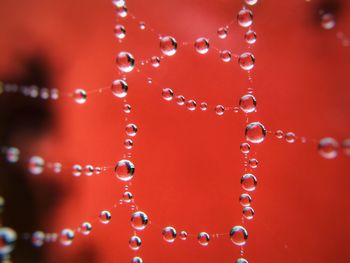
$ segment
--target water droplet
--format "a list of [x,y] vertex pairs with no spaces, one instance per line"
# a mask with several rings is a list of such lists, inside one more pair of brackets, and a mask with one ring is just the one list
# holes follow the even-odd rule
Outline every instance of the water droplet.
[[243,27],[248,27],[252,25],[253,21],[253,13],[249,9],[243,8],[244,9],[240,10],[237,16],[237,20],[239,25]]
[[125,3],[126,5],[125,0],[112,0],[113,5],[115,5],[117,7],[121,7],[125,5]]
[[290,143],[294,143],[296,139],[296,135],[292,132],[288,132],[285,134],[285,138],[286,142]]
[[127,16],[128,12],[127,7],[124,5],[120,6],[116,6],[116,12],[117,16],[122,17],[120,18],[125,18]]
[[70,229],[66,229],[62,230],[60,237],[60,241],[62,245],[67,246],[71,245],[75,236],[74,231]]
[[80,104],[84,104],[86,102],[87,98],[87,94],[85,90],[81,89],[76,89],[73,96],[76,103]]
[[254,158],[253,158],[248,161],[250,162],[248,162],[250,167],[255,169],[256,168],[258,167],[258,160]]
[[118,161],[115,167],[115,176],[120,180],[124,181],[128,181],[132,179],[135,171],[135,168],[132,162],[128,160],[122,160]]
[[129,113],[131,112],[131,105],[127,104],[124,104],[123,109],[124,112],[128,114]]
[[276,138],[280,139],[284,138],[284,132],[281,130],[277,130],[275,133]]
[[228,31],[226,27],[221,27],[217,30],[217,34],[219,38],[224,39],[228,36],[227,35]]
[[201,37],[196,40],[194,45],[196,50],[199,54],[206,54],[209,50],[209,40],[207,38]]
[[238,62],[241,68],[248,71],[249,70],[253,69],[255,62],[255,58],[253,54],[249,52],[245,52],[239,56]]
[[141,30],[145,30],[146,26],[145,27],[145,22],[141,21],[140,23],[139,21],[139,27]]
[[182,240],[186,240],[188,235],[186,231],[181,231],[179,235],[180,239]]
[[328,13],[326,13],[322,15],[321,20],[321,24],[323,28],[329,30],[335,27],[336,23],[335,18],[332,14]]
[[17,235],[15,231],[13,229],[6,227],[0,227],[0,256],[8,255],[9,254],[13,251],[15,247],[15,243],[17,239]]
[[350,139],[345,139],[342,144],[342,147],[343,151],[346,155],[350,155]]
[[254,96],[249,94],[245,95],[240,98],[239,105],[242,111],[246,113],[251,113],[255,111],[256,109],[256,100]]
[[138,129],[136,125],[134,124],[128,124],[126,127],[126,133],[127,135],[132,137],[136,136]]
[[147,215],[143,212],[142,211],[138,211],[134,213],[133,212],[131,219],[131,223],[132,227],[136,230],[141,230],[145,229],[147,225],[149,220]]
[[247,154],[250,152],[250,148],[251,148],[249,143],[245,142],[240,144],[240,149],[242,153]]
[[206,102],[202,102],[200,105],[200,109],[203,111],[206,111],[208,107],[208,104]]
[[259,143],[263,142],[266,136],[266,132],[267,134],[265,127],[259,122],[252,122],[246,126],[245,133],[246,140],[253,143]]
[[244,207],[243,210],[243,215],[246,219],[250,220],[253,219],[255,212],[253,209],[254,208],[248,207]]
[[252,174],[248,173],[249,174],[244,174],[241,179],[241,184],[243,189],[250,192],[255,190],[256,189],[257,181],[256,177]]
[[220,116],[224,114],[225,110],[224,106],[221,105],[217,105],[215,108],[215,113]]
[[94,167],[91,165],[86,165],[84,171],[86,176],[92,176],[94,171]]
[[41,174],[43,172],[45,163],[44,159],[38,156],[34,156],[30,158],[29,163],[29,169],[30,173],[31,173],[35,175]]
[[19,159],[20,152],[18,148],[13,147],[9,147],[6,151],[6,158],[8,162],[12,163],[16,163]]
[[206,232],[203,232],[199,233],[199,234],[197,238],[200,245],[204,246],[208,246],[210,239],[209,233],[208,235]]
[[123,25],[119,25],[119,24],[115,26],[114,31],[115,36],[119,39],[124,39],[126,35],[126,30],[124,26]]
[[82,166],[81,166],[77,164],[73,165],[73,175],[76,176],[76,177],[81,175],[82,173]]
[[128,86],[126,82],[123,80],[122,80],[119,79],[112,82],[111,88],[113,95],[119,98],[124,98],[127,94],[128,90]]
[[230,231],[230,236],[231,240],[235,245],[242,246],[246,244],[246,240],[248,239],[248,233],[246,229],[244,227],[240,226],[234,226]]
[[134,68],[135,64],[135,60],[132,54],[131,53],[122,51],[117,55],[116,60],[117,67],[122,71],[128,73],[126,72],[131,72]]
[[186,106],[188,110],[193,111],[196,109],[196,102],[193,100],[189,100],[186,102]]
[[176,230],[175,229],[175,228],[169,226],[169,227],[164,228],[162,232],[163,238],[166,242],[171,243],[173,243],[175,241],[177,234]]
[[143,263],[143,260],[139,257],[134,257],[131,261],[131,263]]
[[45,238],[45,233],[41,231],[37,231],[32,234],[32,244],[36,247],[40,247],[44,244]]
[[322,139],[321,139],[318,145],[318,150],[321,156],[327,159],[332,159],[336,158],[338,154],[339,144],[334,138],[324,138]]
[[252,30],[248,30],[245,34],[245,39],[246,43],[250,44],[254,44],[256,41],[257,37],[256,32]]
[[80,230],[83,235],[89,235],[92,229],[92,225],[88,222],[85,222],[81,224],[80,229]]
[[164,88],[162,91],[162,96],[164,100],[171,101],[173,98],[173,94],[174,96],[173,90],[169,88]]
[[111,218],[112,217],[110,212],[106,210],[102,210],[104,211],[101,211],[99,215],[99,219],[102,224],[108,224],[110,222]]
[[220,57],[223,62],[230,62],[232,57],[231,52],[227,50],[224,50],[220,52]]
[[258,1],[259,0],[245,0],[245,2],[247,5],[251,5],[251,6],[255,5]]
[[122,198],[125,203],[130,203],[133,198],[133,196],[131,192],[126,191],[125,193],[124,191]]
[[246,193],[245,193],[241,194],[241,195],[239,199],[240,204],[245,207],[246,207],[250,206],[252,199],[250,195]]
[[53,165],[53,172],[56,173],[60,173],[62,169],[62,164],[57,162],[56,161]]
[[124,147],[127,149],[132,149],[133,145],[133,141],[130,139],[126,139],[124,142]]
[[185,104],[185,100],[184,96],[180,95],[176,97],[176,103],[181,106]]
[[156,68],[160,66],[160,58],[157,56],[152,56],[151,59],[151,65]]
[[176,53],[177,47],[177,43],[175,39],[175,38],[169,36],[165,36],[160,39],[160,47],[163,54],[167,56],[172,56]]
[[248,263],[248,261],[247,260],[243,258],[240,258],[236,260],[235,263]]
[[141,238],[140,238],[137,236],[132,236],[129,240],[129,246],[132,250],[136,251],[140,249],[142,242],[141,243]]

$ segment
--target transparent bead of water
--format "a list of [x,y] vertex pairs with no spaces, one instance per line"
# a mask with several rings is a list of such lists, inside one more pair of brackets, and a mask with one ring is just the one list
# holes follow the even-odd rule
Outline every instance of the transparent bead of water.
[[124,80],[118,79],[113,81],[111,86],[111,90],[114,96],[118,97],[119,98],[124,98],[127,94],[128,90],[128,86],[126,82]]
[[253,54],[249,52],[243,52],[239,57],[238,62],[240,66],[243,70],[248,70],[246,71],[253,69],[255,64],[255,58]]
[[204,54],[208,53],[209,49],[209,40],[207,38],[201,37],[199,38],[195,41],[195,42],[194,46],[196,50],[199,54]]
[[132,236],[129,240],[129,246],[132,250],[136,251],[140,249],[142,242],[140,237],[136,236]]
[[60,241],[62,245],[67,246],[71,245],[75,236],[74,231],[70,229],[66,229],[62,230],[60,237]]
[[188,235],[186,231],[181,231],[179,234],[180,239],[182,240],[186,240]]
[[245,0],[245,2],[247,5],[251,5],[251,6],[255,5],[258,1],[259,0]]
[[202,102],[200,105],[200,109],[203,111],[206,111],[208,107],[208,104],[206,102]]
[[29,169],[30,173],[35,174],[33,175],[38,175],[42,173],[44,169],[45,163],[44,159],[39,156],[34,156],[30,158],[29,163]]
[[45,241],[45,233],[41,231],[35,231],[32,235],[32,243],[35,247],[39,247],[43,246],[43,245]]
[[224,114],[225,110],[224,106],[221,105],[217,105],[215,108],[215,113],[220,116]]
[[80,228],[80,232],[84,235],[89,235],[91,233],[92,229],[92,225],[88,222],[85,222],[81,224]]
[[84,172],[86,176],[92,176],[94,172],[94,167],[91,165],[86,165],[84,169]]
[[128,124],[126,127],[126,133],[127,135],[132,137],[136,136],[138,129],[136,125],[134,124]]
[[152,56],[151,59],[151,65],[156,68],[160,66],[160,58],[157,56]]
[[350,155],[350,139],[345,139],[342,143],[342,148],[345,155]]
[[77,177],[81,175],[82,173],[82,166],[77,164],[74,164],[72,170],[73,168],[73,175]]
[[188,110],[193,111],[195,110],[197,105],[195,101],[193,100],[189,100],[186,102],[186,106]]
[[243,27],[248,27],[252,25],[253,21],[253,14],[251,10],[244,8],[238,12],[237,19],[239,25]]
[[133,147],[133,141],[130,139],[126,139],[124,142],[124,147],[127,149],[132,149]]
[[251,44],[257,43],[256,42],[257,36],[255,31],[251,30],[248,30],[245,34],[245,39],[246,43]]
[[160,37],[160,48],[162,53],[167,56],[173,56],[176,52],[177,48],[177,44],[176,39],[170,36]]
[[184,96],[180,95],[176,97],[176,103],[181,106],[185,104],[185,100]]
[[94,170],[95,174],[97,175],[101,174],[102,170],[102,168],[100,167],[95,167]]
[[175,229],[175,228],[169,226],[169,227],[164,228],[162,232],[163,238],[166,242],[171,243],[173,243],[175,241],[177,234],[176,230]]
[[86,102],[87,98],[87,94],[85,90],[81,89],[76,89],[73,96],[76,103],[80,104],[84,104]]
[[112,0],[113,5],[115,5],[117,7],[121,7],[125,5],[125,3],[126,5],[125,0]]
[[335,18],[332,14],[328,13],[326,13],[321,16],[321,25],[324,29],[329,30],[334,28],[336,24]]
[[246,140],[250,142],[258,144],[259,143],[263,142],[266,136],[267,131],[266,130],[264,126],[259,122],[252,122],[246,126],[245,133]]
[[253,209],[254,208],[248,207],[244,207],[243,210],[243,214],[244,218],[248,219],[249,220],[253,219],[255,212]]
[[62,170],[62,164],[58,162],[55,162],[53,165],[53,172],[56,173],[60,173]]
[[294,143],[296,139],[296,135],[292,132],[288,132],[285,134],[285,138],[286,142],[290,143]]
[[123,193],[122,198],[124,202],[125,203],[130,203],[132,201],[133,197],[132,193],[128,191],[127,191]]
[[277,130],[275,133],[276,138],[280,139],[284,138],[284,132],[281,130]]
[[131,263],[143,263],[143,262],[142,258],[138,257],[133,257],[131,261]]
[[245,245],[248,238],[248,233],[246,229],[244,227],[240,226],[236,226],[231,229],[229,234],[230,234],[231,241],[236,245],[241,246]]
[[197,239],[200,245],[204,246],[208,246],[210,239],[210,238],[209,234],[205,232],[202,232],[198,234]]
[[132,227],[136,230],[144,230],[148,224],[149,220],[147,214],[141,211],[136,211],[138,212],[134,212],[131,217],[131,223]]
[[242,206],[246,207],[250,206],[252,199],[250,195],[246,193],[244,193],[240,195],[239,201]]
[[127,104],[124,104],[123,107],[123,111],[128,114],[129,113],[131,112],[131,105]]
[[116,62],[117,66],[122,72],[127,72],[125,73],[131,72],[134,68],[135,64],[135,60],[132,54],[128,52],[122,51],[123,52],[119,52],[116,58]]
[[6,151],[6,158],[8,162],[12,163],[16,163],[19,159],[20,154],[20,150],[18,148],[14,147],[9,147]]
[[257,182],[257,178],[252,174],[248,173],[243,175],[240,181],[243,189],[250,192],[255,190],[256,188]]
[[257,159],[253,158],[249,160],[248,163],[250,167],[255,169],[256,168],[257,168],[259,163]]
[[164,88],[162,91],[162,96],[164,100],[171,101],[173,98],[173,94],[174,96],[173,90],[169,88]]
[[125,18],[127,16],[128,12],[128,10],[126,6],[124,5],[122,6],[116,6],[116,12],[117,16],[122,17],[120,18]]
[[236,263],[249,263],[246,259],[242,258],[238,258],[235,262]]
[[337,157],[339,148],[339,143],[333,138],[327,137],[329,138],[325,138],[321,139],[318,145],[318,150],[321,156],[327,159],[333,159]]
[[251,148],[249,143],[245,142],[240,144],[240,149],[242,153],[247,154],[250,152],[250,148]]
[[99,217],[99,221],[103,224],[108,224],[110,221],[112,217],[110,212],[106,210],[104,210],[100,212]]
[[248,95],[245,95],[240,98],[239,105],[242,111],[246,113],[251,113],[255,111],[256,110],[256,106],[257,104],[256,100],[254,96],[250,94],[246,94]]
[[141,21],[140,23],[139,21],[139,27],[141,30],[145,30],[146,27],[145,22]]
[[221,27],[217,30],[217,34],[220,39],[225,39],[227,37],[228,31],[226,27]]
[[119,24],[117,25],[116,25],[114,29],[114,33],[116,37],[116,38],[120,39],[124,39],[126,35],[126,30],[124,26]]
[[115,175],[119,180],[124,181],[129,181],[133,178],[135,170],[135,166],[134,165],[131,161],[127,160],[121,160],[119,161],[118,161],[115,167]]
[[14,250],[16,241],[17,241],[17,233],[12,229],[8,227],[0,227],[0,254],[0,258],[2,258],[1,256],[5,256],[9,254]]
[[220,57],[223,62],[230,62],[232,57],[231,52],[227,50],[222,50],[224,51],[220,51]]

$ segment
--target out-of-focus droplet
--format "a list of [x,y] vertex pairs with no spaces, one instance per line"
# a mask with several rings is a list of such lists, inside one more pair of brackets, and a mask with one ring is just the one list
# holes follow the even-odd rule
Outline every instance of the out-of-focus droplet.
[[176,52],[177,48],[177,44],[176,39],[170,36],[164,36],[166,37],[161,37],[160,42],[160,48],[163,54],[167,56],[173,56]]
[[128,124],[126,127],[126,133],[127,135],[132,137],[136,136],[138,129],[136,125],[134,124]]
[[242,188],[247,191],[254,191],[256,189],[257,181],[256,177],[252,174],[248,173],[242,176],[241,181]]
[[128,90],[128,86],[126,82],[124,80],[118,79],[119,80],[114,80],[112,83],[111,88],[113,95],[119,98],[124,98],[127,94]]
[[73,169],[73,175],[77,177],[81,175],[82,174],[82,170],[83,170],[81,165],[75,164],[72,169]]
[[71,245],[75,236],[74,231],[70,229],[66,229],[62,230],[60,237],[60,241],[62,245],[67,246]]
[[345,139],[342,144],[342,147],[343,151],[346,155],[350,155],[350,139]]
[[5,256],[9,254],[13,251],[15,247],[15,243],[17,240],[17,233],[12,229],[8,227],[0,227],[0,259],[1,257],[1,256]]
[[131,219],[131,223],[132,227],[136,230],[141,230],[145,229],[149,221],[148,217],[145,212],[140,211],[136,211],[138,212],[133,213]]
[[123,52],[119,52],[116,58],[116,62],[117,66],[122,72],[127,72],[125,73],[131,72],[134,68],[135,64],[135,60],[132,54],[128,52],[122,51]]
[[239,25],[243,27],[248,27],[252,25],[253,21],[253,14],[251,10],[244,8],[240,10],[237,16],[237,20]]
[[173,94],[174,96],[173,90],[169,88],[164,88],[162,91],[162,96],[164,100],[171,101],[173,98]]
[[296,139],[296,135],[292,132],[288,132],[285,134],[285,138],[286,142],[290,143],[294,143]]
[[333,159],[337,157],[339,148],[339,143],[333,138],[328,138],[330,137],[321,139],[318,145],[318,150],[321,156],[327,159]]
[[163,238],[166,242],[171,243],[173,243],[175,241],[177,234],[176,230],[175,229],[175,228],[169,226],[169,227],[164,228],[162,232]]
[[232,57],[231,52],[227,50],[222,50],[224,51],[220,51],[220,57],[223,62],[230,62]]
[[250,195],[246,193],[244,193],[240,195],[239,201],[242,206],[246,207],[250,206],[252,199]]
[[91,233],[92,229],[92,225],[88,222],[85,222],[81,224],[80,229],[81,233],[84,235],[89,235]]
[[81,89],[76,89],[73,96],[76,103],[80,104],[84,104],[86,102],[87,98],[87,94],[85,90]]
[[329,30],[334,28],[336,24],[335,18],[332,14],[328,13],[324,13],[321,17],[321,26],[325,29]]
[[6,158],[8,162],[12,163],[16,163],[19,159],[20,154],[20,150],[18,148],[14,147],[9,147],[6,151]]
[[112,217],[111,213],[109,211],[105,210],[104,210],[102,211],[101,211],[99,215],[99,219],[102,224],[108,224],[110,221]]
[[240,226],[236,226],[231,229],[229,234],[230,234],[231,241],[236,245],[241,246],[245,245],[248,238],[248,233],[246,229],[244,227]]
[[245,136],[247,140],[247,141],[258,144],[259,143],[263,142],[266,136],[267,131],[266,130],[264,126],[259,122],[252,122],[246,126],[245,132]]
[[196,50],[199,54],[204,54],[208,53],[209,49],[209,40],[207,38],[201,37],[196,40],[194,45]]
[[210,238],[209,234],[205,232],[202,232],[198,234],[197,238],[200,245],[204,246],[208,246],[210,239]]
[[38,175],[42,173],[44,169],[45,163],[44,159],[39,156],[34,156],[30,158],[29,163],[29,169],[30,173],[35,174],[33,175]]
[[253,54],[249,52],[243,52],[239,57],[238,62],[241,68],[248,71],[249,70],[253,69],[255,64],[255,58]]
[[141,21],[140,23],[139,21],[139,27],[141,30],[145,30],[146,28],[145,22]]
[[124,26],[119,24],[115,26],[114,31],[115,36],[119,39],[124,39],[126,35],[126,30]]
[[127,160],[121,160],[119,161],[118,161],[115,167],[115,176],[120,180],[125,181],[129,181],[133,178],[135,170],[135,166],[134,165],[131,161]]
[[44,246],[43,245],[45,241],[45,233],[41,231],[35,231],[32,235],[32,241],[31,239],[33,246],[38,247]]
[[129,246],[132,250],[136,251],[140,249],[142,242],[140,237],[136,236],[132,236],[129,240]]

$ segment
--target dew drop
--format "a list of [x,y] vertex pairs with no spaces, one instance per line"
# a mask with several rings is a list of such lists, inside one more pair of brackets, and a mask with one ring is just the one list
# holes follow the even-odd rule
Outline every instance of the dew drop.
[[248,263],[248,261],[247,260],[243,258],[240,258],[236,260],[235,263]]
[[245,245],[248,238],[248,233],[246,229],[244,227],[240,226],[234,226],[230,231],[230,237],[232,242],[236,245],[241,246]]
[[156,68],[160,66],[160,58],[157,56],[152,56],[151,59],[151,65]]
[[176,52],[177,48],[177,44],[176,39],[170,36],[165,36],[160,39],[160,47],[163,54],[167,56],[173,56]]
[[224,106],[221,105],[217,105],[215,108],[215,113],[220,116],[224,114],[225,110]]
[[244,9],[240,10],[237,16],[237,20],[239,25],[243,27],[248,27],[252,25],[253,21],[253,13],[249,9],[243,8]]
[[251,5],[251,6],[255,5],[258,1],[259,0],[245,0],[245,2],[247,5]]
[[124,191],[122,198],[125,204],[126,203],[130,203],[132,201],[133,197],[132,193],[127,191],[125,193]]
[[81,175],[82,173],[82,166],[81,166],[77,164],[76,164],[74,165],[73,166],[73,175],[77,177]]
[[81,89],[76,89],[73,96],[76,103],[80,104],[84,104],[86,102],[87,98],[87,94],[85,90]]
[[128,90],[128,86],[126,82],[123,80],[122,80],[119,79],[112,82],[111,88],[113,95],[119,98],[124,98],[127,94]]
[[117,55],[116,60],[117,67],[123,72],[131,72],[134,68],[135,64],[135,60],[132,54],[131,53],[122,51]]
[[142,242],[141,243],[141,238],[140,238],[137,236],[132,236],[129,240],[129,246],[132,250],[136,251],[140,249]]
[[251,113],[255,111],[256,109],[256,100],[254,96],[250,94],[246,94],[248,95],[245,95],[240,98],[239,105],[242,111],[246,113]]
[[248,71],[249,70],[253,69],[255,62],[255,58],[253,54],[249,52],[245,52],[239,56],[238,62],[241,68]]
[[203,111],[206,111],[208,107],[208,104],[206,102],[202,102],[200,105],[200,109]]
[[88,222],[85,222],[81,224],[80,229],[81,233],[84,235],[89,235],[91,233],[92,229],[92,225]]
[[318,145],[318,150],[321,156],[327,159],[332,159],[336,158],[338,154],[339,144],[334,138],[324,138],[322,139],[321,139]]
[[193,100],[189,100],[186,102],[186,106],[188,110],[193,111],[196,109],[196,102]]
[[133,141],[130,139],[126,139],[124,142],[124,147],[127,149],[132,149],[133,147]]
[[99,215],[99,219],[102,224],[108,224],[110,222],[111,218],[112,217],[110,212],[106,210],[102,210],[104,211],[101,211]]
[[171,101],[173,98],[173,94],[174,96],[173,90],[169,88],[164,88],[162,91],[162,96],[164,100]]
[[6,151],[6,158],[8,162],[12,163],[16,163],[19,159],[20,152],[18,148],[13,147],[9,147]]
[[184,96],[180,95],[176,97],[176,103],[181,106],[185,104],[185,100]]
[[258,160],[254,158],[253,158],[249,160],[248,163],[250,167],[255,169],[256,168],[258,167]]
[[3,256],[7,255],[13,251],[15,247],[15,243],[17,239],[17,234],[13,229],[6,227],[0,227],[0,256]]
[[210,238],[209,234],[205,232],[200,232],[202,233],[199,233],[197,238],[200,245],[204,246],[208,246],[210,239]]
[[127,135],[132,137],[136,136],[138,129],[136,125],[134,124],[128,124],[126,127],[126,133]]
[[329,13],[326,13],[322,15],[321,20],[321,25],[324,29],[329,30],[334,28],[336,24],[336,23],[335,19],[333,15]]
[[217,34],[220,39],[225,39],[227,36],[228,31],[226,27],[221,27],[217,30]]
[[247,140],[247,141],[258,144],[259,143],[263,142],[266,136],[266,132],[267,134],[265,127],[259,122],[252,122],[246,126],[245,132],[245,136]]
[[175,228],[169,226],[169,227],[164,228],[162,232],[163,238],[166,242],[171,243],[173,243],[175,241],[177,234],[176,230],[175,229]]
[[255,190],[256,189],[257,181],[256,177],[252,174],[248,173],[249,174],[244,174],[241,179],[241,184],[243,189],[250,192]]
[[243,210],[243,215],[246,219],[250,220],[253,219],[255,212],[253,209],[254,208],[248,207],[244,207]]
[[209,40],[207,38],[201,37],[202,38],[198,38],[195,42],[194,46],[196,50],[199,54],[204,54],[208,53],[209,49]]
[[134,164],[131,161],[127,160],[122,160],[118,161],[115,167],[115,175],[119,180],[126,181],[130,181],[133,177],[135,170]]
[[116,37],[116,38],[120,39],[124,39],[126,35],[126,30],[124,26],[122,25],[118,25],[120,24],[116,25],[114,29],[114,33]]
[[30,158],[29,163],[29,167],[28,167],[31,174],[38,175],[42,173],[44,169],[45,162],[44,159],[38,156],[34,156]]
[[248,30],[245,34],[245,39],[246,43],[251,44],[257,43],[256,42],[257,36],[255,31],[251,30]]
[[186,231],[181,231],[179,235],[180,239],[182,240],[186,240],[188,235]]
[[241,194],[241,195],[239,199],[240,204],[245,207],[246,207],[250,206],[252,199],[250,195],[246,193],[245,193]]
[[227,50],[224,50],[220,52],[220,57],[223,62],[230,62],[232,57],[231,52]]
[[60,237],[60,241],[62,245],[67,246],[71,245],[75,236],[74,231],[70,229],[66,229],[62,230]]
[[136,211],[138,212],[133,213],[131,219],[131,223],[132,227],[136,230],[144,230],[146,227],[149,221],[148,217],[145,213],[141,211]]
[[133,260],[132,258],[131,263],[143,263],[143,262],[142,258],[138,257],[133,257]]
[[240,144],[240,149],[242,153],[247,154],[250,152],[250,148],[251,148],[249,143],[245,142]]
[[296,135],[292,132],[288,132],[285,134],[285,138],[286,142],[290,143],[294,143],[296,139]]

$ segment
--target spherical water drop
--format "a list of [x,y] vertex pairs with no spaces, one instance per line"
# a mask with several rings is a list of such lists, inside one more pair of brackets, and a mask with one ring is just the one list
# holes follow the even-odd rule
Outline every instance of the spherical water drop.
[[41,174],[43,172],[45,163],[44,159],[38,156],[34,156],[30,158],[29,163],[29,169],[30,173],[31,173],[35,175]]
[[188,110],[193,111],[196,109],[196,102],[193,100],[189,100],[186,102],[186,106]]
[[208,246],[210,239],[209,233],[208,235],[206,232],[203,232],[199,233],[199,234],[197,238],[200,245],[204,246]]
[[131,192],[126,191],[125,193],[124,191],[122,198],[125,203],[130,203],[133,198],[133,196]]
[[143,260],[139,257],[134,257],[131,261],[131,263],[143,263]]
[[217,105],[215,108],[215,113],[220,116],[224,114],[225,110],[224,106],[221,105]]
[[230,62],[231,60],[231,56],[232,58],[231,52],[227,50],[222,51],[220,53],[220,57],[223,62]]
[[276,138],[280,139],[284,138],[284,132],[281,130],[277,130],[275,133]]
[[247,154],[250,152],[250,144],[245,142],[246,143],[241,143],[240,145],[240,149],[242,153]]
[[80,229],[80,230],[83,235],[89,235],[92,229],[92,225],[88,222],[85,222],[81,224]]
[[350,155],[350,139],[345,139],[342,144],[342,147],[343,151],[346,155]]
[[174,96],[173,90],[169,88],[164,88],[162,91],[162,96],[164,100],[171,101],[173,98],[173,94]]
[[242,246],[246,244],[246,240],[248,239],[248,233],[246,229],[244,227],[240,226],[234,226],[230,231],[230,236],[231,240],[235,245]]
[[188,235],[186,231],[181,231],[179,235],[180,239],[182,240],[186,240]]
[[115,26],[114,31],[115,36],[119,39],[124,39],[126,35],[126,30],[124,26],[123,25],[119,25],[119,24]]
[[258,160],[254,158],[253,158],[249,160],[248,163],[250,167],[255,169],[256,168],[258,167]]
[[124,147],[127,149],[132,149],[133,147],[133,141],[130,139],[126,139],[124,142]]
[[125,5],[125,3],[126,5],[125,0],[112,0],[113,5],[115,5],[117,7],[121,7]]
[[135,167],[131,161],[127,160],[122,160],[118,161],[115,167],[115,175],[119,180],[126,181],[130,181],[133,177],[135,171]]
[[241,195],[239,199],[240,204],[245,207],[246,207],[250,206],[252,199],[250,195],[245,193],[241,194]]
[[128,73],[126,72],[131,72],[134,68],[135,64],[135,60],[132,54],[131,53],[122,51],[117,55],[116,60],[117,67],[122,71]]
[[177,48],[177,44],[176,39],[170,36],[165,36],[160,39],[160,47],[163,54],[167,56],[173,56],[176,52]]
[[0,258],[2,258],[1,256],[3,256],[7,255],[13,251],[15,246],[15,243],[17,239],[17,234],[13,229],[6,227],[0,227],[0,254]]
[[151,65],[156,68],[160,66],[160,58],[158,56],[154,56],[152,57],[151,58]]
[[235,263],[248,263],[248,261],[247,260],[243,258],[240,258],[236,260]]
[[318,145],[318,150],[321,156],[327,159],[332,159],[336,158],[338,154],[339,144],[335,139],[331,138],[325,138],[321,139]]
[[13,147],[9,147],[6,151],[6,158],[8,162],[12,163],[16,163],[19,159],[20,152],[18,148]]
[[131,112],[131,105],[127,104],[124,104],[123,109],[124,112],[128,114],[129,113]]
[[146,26],[145,27],[145,22],[141,21],[140,23],[139,21],[139,27],[141,30],[145,30]]
[[119,98],[124,98],[127,94],[128,90],[128,86],[126,82],[123,80],[122,80],[119,79],[112,82],[111,88],[113,95]]
[[322,15],[321,20],[321,24],[323,28],[329,30],[335,27],[336,23],[335,18],[332,14],[328,13],[326,13]]
[[132,250],[136,251],[140,249],[142,243],[140,238],[137,236],[132,236],[129,240],[129,246]]
[[286,142],[290,143],[294,143],[296,139],[296,135],[292,132],[288,132],[285,134],[285,138]]
[[256,32],[252,30],[248,30],[245,34],[245,39],[246,43],[250,44],[254,44],[256,41],[257,37]]
[[111,218],[112,217],[110,212],[106,210],[102,211],[101,211],[99,215],[99,219],[102,224],[108,224],[110,222]]
[[176,103],[181,106],[185,104],[185,100],[184,96],[180,95],[176,97]]
[[241,184],[243,189],[250,192],[255,190],[256,189],[257,181],[256,177],[252,174],[248,173],[249,174],[244,174],[241,179]]
[[196,40],[194,45],[196,50],[199,54],[206,54],[209,50],[209,40],[207,38],[201,37]]
[[202,102],[200,105],[200,109],[203,111],[206,111],[208,107],[208,104],[206,102]]
[[256,100],[254,96],[249,94],[245,95],[240,98],[239,105],[242,111],[246,113],[251,113],[255,111],[256,109]]
[[132,137],[136,136],[138,129],[136,125],[134,124],[128,124],[126,127],[126,133],[127,135]]
[[60,241],[62,245],[67,246],[71,245],[75,236],[74,231],[70,229],[66,229],[62,230],[60,237]]
[[144,230],[147,225],[149,220],[147,215],[143,212],[142,211],[138,211],[134,213],[133,212],[131,219],[131,223],[132,227],[136,230]]
[[85,90],[81,89],[76,89],[73,96],[76,103],[80,104],[84,104],[86,102],[87,98],[87,94]]
[[248,27],[252,25],[253,21],[253,13],[249,9],[243,8],[244,9],[240,10],[237,16],[237,20],[239,25],[243,27]]
[[62,164],[57,162],[53,164],[53,172],[56,173],[60,173],[62,169]]
[[165,241],[169,243],[173,243],[175,241],[177,234],[177,233],[175,229],[176,228],[171,227],[167,227],[165,228],[164,228],[162,232],[163,238]]
[[244,207],[243,210],[243,215],[246,219],[250,220],[253,219],[255,212],[253,209],[254,208],[248,207]]
[[128,12],[127,8],[124,4],[123,6],[117,6],[116,8],[116,12],[117,16],[122,17],[120,18],[125,18],[127,16]]
[[245,0],[245,2],[247,5],[251,5],[251,6],[255,5],[258,1],[259,0]]
[[77,164],[73,165],[73,175],[76,176],[76,177],[81,175],[82,173],[82,166],[81,166]]
[[259,143],[263,142],[266,136],[266,132],[267,134],[265,127],[259,122],[252,122],[246,126],[245,133],[246,140],[253,143]]
[[228,31],[226,27],[220,27],[217,31],[218,37],[222,39],[225,39],[227,37],[227,33]]
[[249,52],[245,52],[239,56],[238,62],[241,68],[248,71],[249,70],[253,69],[255,62],[255,58],[253,54]]
[[84,171],[86,176],[92,176],[94,171],[94,167],[91,165],[86,165]]

